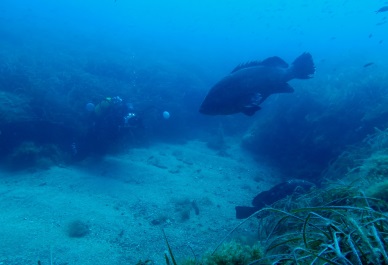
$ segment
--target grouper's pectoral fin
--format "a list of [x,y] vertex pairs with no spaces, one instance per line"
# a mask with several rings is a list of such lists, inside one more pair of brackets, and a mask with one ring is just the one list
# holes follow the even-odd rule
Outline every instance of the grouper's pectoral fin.
[[260,110],[261,108],[260,106],[256,106],[250,105],[252,106],[245,106],[242,111],[242,113],[243,113],[248,116],[252,116],[254,115],[256,111]]
[[249,96],[247,98],[247,104],[243,106],[243,107],[241,112],[248,116],[252,116],[254,115],[256,111],[260,110],[261,108],[259,105],[262,103],[265,98],[266,97],[263,97],[261,93],[252,93],[254,94],[249,94]]
[[273,92],[274,93],[293,93],[294,91],[294,89],[287,83],[279,83],[281,84],[277,84]]
[[252,116],[256,113],[255,112],[261,109],[260,104],[263,100],[263,96],[259,93],[255,93],[249,97],[249,101],[243,108],[242,113],[243,113],[248,116]]

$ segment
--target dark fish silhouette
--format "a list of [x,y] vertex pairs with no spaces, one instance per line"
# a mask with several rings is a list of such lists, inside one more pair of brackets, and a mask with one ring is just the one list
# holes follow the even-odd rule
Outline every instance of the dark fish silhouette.
[[294,90],[287,82],[294,78],[301,79],[307,79],[311,78],[315,71],[315,69],[312,57],[309,53],[304,53],[294,60],[290,67],[285,61],[276,56],[268,58],[260,62],[256,61],[237,66],[232,72],[217,83],[211,88],[201,105],[199,110],[202,114],[213,115],[228,115],[241,112],[251,117],[257,111],[261,109],[260,104],[272,94],[279,93],[292,93]]
[[388,6],[384,6],[382,7],[375,12],[378,13],[379,13],[388,11]]
[[370,62],[363,65],[364,69],[366,67],[368,67],[374,64],[373,62]]
[[247,218],[256,212],[263,208],[272,204],[277,201],[278,201],[295,192],[298,187],[301,193],[308,191],[312,187],[316,185],[312,183],[304,180],[300,180],[294,179],[296,180],[290,180],[279,184],[267,191],[264,191],[260,193],[253,199],[252,203],[253,207],[245,206],[235,206],[236,214],[236,219],[242,219]]

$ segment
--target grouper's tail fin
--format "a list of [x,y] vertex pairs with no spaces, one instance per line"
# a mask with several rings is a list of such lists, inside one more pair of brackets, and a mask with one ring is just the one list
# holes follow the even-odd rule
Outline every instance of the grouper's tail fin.
[[292,70],[294,78],[301,79],[307,79],[312,78],[314,73],[315,73],[315,68],[314,63],[312,57],[310,53],[303,53],[303,54],[296,58],[292,64]]

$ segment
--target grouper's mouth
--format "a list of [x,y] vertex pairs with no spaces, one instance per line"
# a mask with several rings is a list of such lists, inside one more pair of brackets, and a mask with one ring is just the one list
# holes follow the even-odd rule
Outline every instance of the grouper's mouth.
[[202,104],[199,109],[199,111],[201,114],[208,115],[215,115],[217,114],[212,112],[212,110],[211,112],[209,108],[207,108]]
[[199,109],[199,112],[203,114],[207,114],[206,109],[203,105],[203,103],[202,103]]
[[204,110],[206,109],[201,106],[199,110],[200,113],[203,114],[209,114]]

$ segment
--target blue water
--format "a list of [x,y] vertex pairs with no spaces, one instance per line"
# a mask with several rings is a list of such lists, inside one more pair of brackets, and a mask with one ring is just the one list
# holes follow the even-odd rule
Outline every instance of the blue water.
[[[386,13],[375,13],[385,1],[316,1],[312,3],[305,1],[197,1],[193,3],[178,1],[62,1],[18,1],[2,0],[0,6],[0,42],[1,76],[0,84],[3,98],[2,117],[3,128],[3,156],[7,156],[23,140],[41,141],[37,135],[52,135],[59,130],[69,132],[52,140],[67,152],[75,152],[74,147],[83,148],[85,131],[90,130],[91,122],[84,107],[89,103],[97,105],[107,97],[118,96],[133,107],[134,111],[142,114],[145,130],[139,133],[147,136],[150,142],[157,139],[172,141],[186,140],[217,132],[221,126],[225,134],[241,138],[255,123],[264,124],[255,145],[248,144],[248,149],[276,157],[279,153],[286,153],[284,160],[288,160],[288,155],[298,149],[312,156],[322,156],[318,172],[347,145],[361,140],[374,127],[384,127],[384,122],[378,119],[367,125],[362,114],[346,113],[349,104],[364,113],[372,110],[374,105],[383,103],[385,71],[387,66]],[[212,85],[241,63],[277,55],[290,63],[300,54],[305,51],[312,53],[316,67],[315,78],[304,82],[295,81],[296,92],[291,95],[274,96],[264,104],[265,109],[251,118],[240,114],[227,117],[209,117],[198,114],[198,107]],[[357,129],[364,132],[360,135],[351,135],[337,144],[330,141]],[[338,116],[351,123],[343,128],[343,124],[332,128]],[[111,135],[102,135],[109,141],[100,151],[107,151]],[[168,121],[162,117],[163,111],[168,111],[171,117]],[[15,138],[14,130],[24,131]],[[321,147],[318,138],[326,142]],[[303,143],[300,138],[311,138]],[[300,135],[308,130],[309,136]],[[264,148],[258,144],[264,140]],[[281,122],[286,115],[287,121]]]
[[[6,176],[11,176],[10,172],[28,169],[39,177],[40,170],[58,166],[77,166],[92,157],[90,168],[98,167],[100,158],[127,152],[137,147],[145,148],[163,144],[179,146],[190,141],[205,143],[211,153],[223,157],[233,157],[231,143],[246,151],[239,159],[243,161],[256,158],[259,166],[262,158],[288,179],[297,178],[319,183],[328,165],[350,146],[357,145],[377,129],[384,130],[388,127],[388,48],[388,12],[376,13],[379,8],[388,5],[387,1],[343,0],[339,1],[233,0],[162,1],[152,0],[134,1],[122,0],[0,0],[0,162]],[[290,63],[303,52],[311,52],[316,68],[315,76],[308,80],[293,80],[288,83],[295,89],[295,93],[273,95],[261,105],[262,109],[251,117],[241,114],[225,116],[206,116],[198,112],[200,104],[211,87],[239,64],[277,56]],[[163,160],[170,151],[180,158],[182,152],[167,149],[147,158],[146,167],[153,163],[158,167],[159,155]],[[46,185],[56,187],[64,184],[50,184],[51,178],[43,174],[47,179],[30,180],[40,193]],[[228,196],[217,190],[224,190],[223,183],[217,183],[216,195]],[[5,181],[5,190],[13,189],[13,182]],[[138,117],[123,125],[123,118]],[[111,105],[115,97],[119,97],[123,102]],[[187,167],[197,162],[185,161]],[[9,198],[19,198],[17,192]],[[200,167],[195,174],[202,174]],[[227,202],[233,204],[235,197]],[[14,209],[11,201],[8,206]]]
[[[383,20],[384,13],[378,14],[373,12],[383,5],[384,1],[367,2],[363,1],[338,1],[334,3],[327,1],[318,1],[311,3],[304,1],[287,2],[283,1],[244,1],[240,2],[198,1],[192,4],[179,1],[84,1],[80,3],[76,1],[24,1],[10,1],[6,0],[1,3],[2,30],[5,42],[8,37],[20,38],[29,43],[38,43],[44,46],[63,46],[62,52],[69,52],[71,46],[79,51],[92,48],[103,50],[119,49],[127,52],[135,47],[142,52],[165,52],[174,57],[219,68],[224,64],[218,62],[222,57],[225,63],[232,63],[275,54],[290,60],[295,53],[305,50],[312,52],[317,59],[341,59],[344,55],[363,54],[373,59],[380,56],[383,49],[377,43],[384,38],[385,27],[375,25]],[[369,34],[373,34],[373,38],[368,39]]]
[[[256,142],[265,142],[265,148],[258,143],[247,148],[260,153],[264,152],[275,157],[281,152],[288,154],[298,150],[313,156],[322,156],[319,169],[341,152],[343,147],[361,140],[375,127],[384,127],[385,123],[375,113],[385,114],[384,110],[373,110],[373,106],[383,103],[385,72],[387,66],[386,13],[375,13],[385,1],[316,1],[312,3],[305,1],[197,1],[193,3],[178,1],[62,1],[18,1],[2,0],[0,6],[0,41],[2,108],[3,156],[7,156],[23,140],[41,141],[37,135],[46,138],[59,130],[69,132],[52,140],[67,152],[75,152],[71,148],[82,146],[84,141],[82,132],[90,130],[90,122],[85,106],[89,103],[97,105],[107,97],[119,96],[132,106],[136,112],[141,113],[145,129],[140,134],[148,134],[148,142],[157,139],[181,141],[216,133],[221,123],[224,133],[241,137],[256,122],[264,125]],[[198,107],[211,86],[240,63],[277,55],[289,63],[304,51],[312,53],[316,67],[315,79],[295,83],[296,91],[293,95],[277,96],[265,103],[265,109],[252,118],[240,114],[227,117],[208,117],[198,114]],[[330,141],[346,134],[351,134],[339,144]],[[373,122],[364,122],[368,111],[372,112]],[[162,111],[169,111],[171,119],[163,119]],[[338,116],[349,122],[348,126],[337,120]],[[353,106],[359,113],[345,112]],[[361,131],[360,135],[350,135],[356,130]],[[21,130],[17,138],[13,130]],[[103,135],[109,142],[111,135]],[[300,138],[311,138],[303,143]],[[309,135],[300,135],[307,130]],[[106,146],[99,151],[106,151]]]

